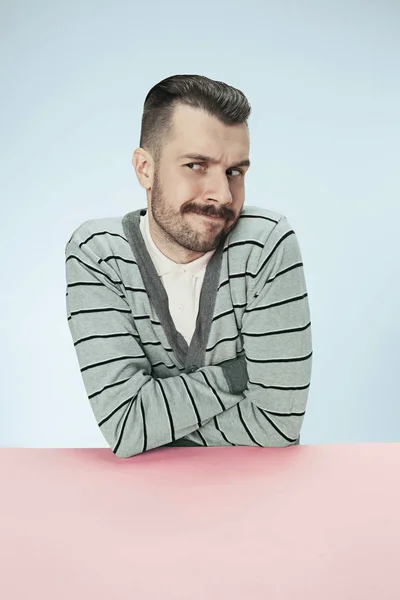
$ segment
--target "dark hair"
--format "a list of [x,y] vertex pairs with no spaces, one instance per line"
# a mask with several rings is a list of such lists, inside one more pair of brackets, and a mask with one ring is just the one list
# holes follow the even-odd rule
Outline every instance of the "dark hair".
[[196,75],[174,75],[163,80],[154,86],[148,93],[145,99],[141,125],[140,146],[148,151],[158,165],[164,145],[172,137],[172,119],[175,106],[181,104],[201,109],[211,115],[217,117],[223,124],[232,125],[245,123],[248,128],[247,120],[251,111],[251,107],[245,95],[240,90],[220,81],[216,81],[204,76]]

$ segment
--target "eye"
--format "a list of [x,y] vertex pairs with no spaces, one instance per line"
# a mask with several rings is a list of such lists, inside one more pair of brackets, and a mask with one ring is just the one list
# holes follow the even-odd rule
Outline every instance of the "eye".
[[228,169],[228,171],[236,171],[239,173],[239,177],[241,175],[243,175],[243,171],[241,169],[237,169],[233,168],[234,169]]
[[[190,168],[194,165],[197,165],[204,166],[203,163],[189,163],[185,165],[193,170],[195,169]],[[243,171],[240,169],[230,168],[232,169],[228,169],[228,171],[237,171],[239,174],[239,176],[243,175]]]
[[[202,163],[189,163],[186,165],[184,166],[191,167],[193,165],[202,165]],[[193,170],[192,168],[191,170]]]

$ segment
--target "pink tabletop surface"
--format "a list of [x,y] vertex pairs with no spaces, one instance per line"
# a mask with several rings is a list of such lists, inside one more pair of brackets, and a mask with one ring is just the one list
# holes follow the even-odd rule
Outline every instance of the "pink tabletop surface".
[[161,448],[127,459],[116,458],[109,449],[0,449],[0,598],[6,600],[123,600],[172,599],[287,600],[400,600],[400,444],[302,445],[283,448],[232,447],[198,448]]

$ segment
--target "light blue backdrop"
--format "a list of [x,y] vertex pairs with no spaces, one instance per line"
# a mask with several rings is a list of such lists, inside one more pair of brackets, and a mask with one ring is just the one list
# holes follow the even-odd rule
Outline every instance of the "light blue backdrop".
[[314,352],[311,389],[301,437],[302,444],[400,441],[399,348],[400,344],[399,289],[400,116],[400,3],[396,1],[296,1],[144,2],[124,1],[58,2],[3,0],[0,8],[1,104],[1,349],[0,446],[65,447],[106,447],[87,400],[66,319],[64,247],[73,230],[86,219],[120,215],[146,204],[145,192],[138,184],[131,162],[133,150],[138,146],[142,108],[146,94],[155,83],[174,73],[199,73],[237,86],[248,96],[253,110],[250,122],[252,166],[247,176],[246,204],[265,206],[286,215],[297,234],[303,254],[312,320]]

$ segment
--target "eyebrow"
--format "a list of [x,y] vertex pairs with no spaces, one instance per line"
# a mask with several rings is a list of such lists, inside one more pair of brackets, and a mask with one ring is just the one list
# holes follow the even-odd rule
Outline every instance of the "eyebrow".
[[[206,162],[214,164],[218,164],[219,161],[214,158],[210,157],[206,155],[193,153],[189,153],[179,157],[178,160],[184,159],[188,159],[197,160],[202,162]],[[250,167],[250,161],[249,159],[245,159],[230,167],[229,168],[239,167],[242,166],[246,166]]]

